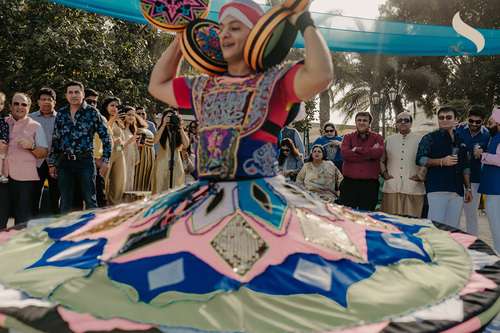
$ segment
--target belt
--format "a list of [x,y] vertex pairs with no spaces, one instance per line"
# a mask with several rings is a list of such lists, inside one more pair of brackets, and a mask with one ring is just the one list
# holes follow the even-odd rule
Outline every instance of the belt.
[[93,156],[93,154],[88,152],[86,153],[73,154],[71,153],[64,153],[63,155],[66,160],[74,161],[84,159],[92,158]]

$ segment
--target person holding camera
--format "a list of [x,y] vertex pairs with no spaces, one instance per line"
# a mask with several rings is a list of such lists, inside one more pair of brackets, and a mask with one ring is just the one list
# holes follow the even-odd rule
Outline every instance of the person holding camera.
[[163,114],[159,129],[155,135],[154,144],[159,143],[160,147],[157,155],[155,161],[152,174],[152,194],[160,193],[164,191],[184,185],[185,181],[185,174],[181,156],[182,149],[189,146],[189,139],[183,128],[181,120],[175,111],[169,110]]

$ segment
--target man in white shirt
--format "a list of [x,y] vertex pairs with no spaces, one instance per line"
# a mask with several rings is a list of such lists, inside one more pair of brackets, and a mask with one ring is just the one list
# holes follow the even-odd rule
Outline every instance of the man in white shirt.
[[383,190],[383,197],[381,210],[387,213],[392,214],[416,217],[420,217],[424,203],[425,187],[417,175],[419,171],[419,167],[415,163],[418,146],[422,136],[411,132],[413,118],[409,112],[402,112],[396,118],[398,133],[387,138],[385,144],[385,154],[382,160],[381,165],[382,174],[385,180]]

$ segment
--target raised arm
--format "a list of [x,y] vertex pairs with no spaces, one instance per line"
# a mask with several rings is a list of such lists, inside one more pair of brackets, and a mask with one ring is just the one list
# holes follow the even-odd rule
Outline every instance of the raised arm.
[[[319,93],[327,89],[333,80],[333,67],[330,52],[322,36],[314,26],[310,25],[305,28],[303,34],[305,45],[305,60],[304,65],[298,71],[295,77],[294,84],[294,89],[297,96],[301,100],[309,100]],[[295,15],[289,19],[294,24],[299,24],[304,21],[308,21]],[[301,14],[307,16],[310,12],[306,12]]]
[[181,143],[183,147],[184,148],[185,148],[189,147],[190,143],[189,137],[187,135],[184,130],[183,126],[181,124],[179,131],[180,131]]
[[178,35],[161,56],[154,67],[152,71],[148,88],[150,94],[154,97],[176,108],[178,107],[176,99],[174,94],[174,90],[172,81],[175,77],[180,60],[182,56],[179,43],[179,35]]

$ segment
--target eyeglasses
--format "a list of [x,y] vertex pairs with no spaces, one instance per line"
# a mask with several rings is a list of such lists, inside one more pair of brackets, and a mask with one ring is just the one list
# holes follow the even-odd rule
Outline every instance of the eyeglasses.
[[397,123],[411,123],[411,119],[407,118],[401,118],[397,120]]
[[333,133],[336,131],[334,130],[325,130],[325,133]]
[[86,99],[86,103],[89,104],[96,105],[99,103],[95,100],[88,99],[87,101]]
[[290,150],[288,149],[281,149],[282,152],[290,152]]
[[446,115],[448,116],[440,116],[437,118],[441,121],[446,120],[453,120],[454,118],[454,116],[450,115]]
[[482,124],[482,120],[476,120],[470,119],[468,120],[469,124],[474,125],[480,125]]
[[19,106],[28,107],[28,104],[26,103],[13,102],[14,107],[15,106]]

